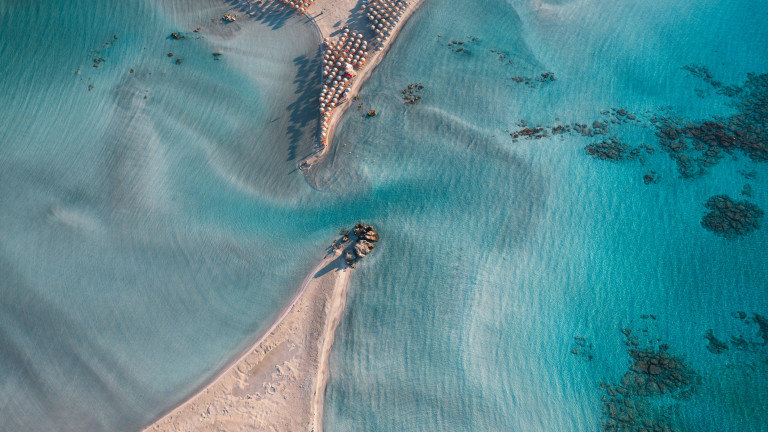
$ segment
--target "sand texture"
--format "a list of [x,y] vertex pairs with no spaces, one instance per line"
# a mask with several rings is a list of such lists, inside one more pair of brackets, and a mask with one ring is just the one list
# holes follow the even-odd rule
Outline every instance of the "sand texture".
[[333,341],[333,336],[343,311],[348,287],[350,270],[342,259],[335,254],[324,260],[305,281],[298,295],[268,332],[234,364],[192,398],[144,430],[147,431],[322,431],[322,406],[327,378],[328,357]]

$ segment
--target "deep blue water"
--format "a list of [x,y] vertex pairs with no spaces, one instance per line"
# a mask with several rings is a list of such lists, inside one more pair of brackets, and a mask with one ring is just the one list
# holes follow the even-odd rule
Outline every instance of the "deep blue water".
[[[633,404],[645,404],[636,417],[686,431],[767,431],[768,355],[753,314],[768,315],[768,268],[763,261],[768,239],[765,227],[735,239],[720,238],[700,225],[706,199],[722,193],[767,209],[766,164],[753,162],[737,151],[695,178],[684,178],[660,144],[653,118],[673,115],[691,123],[737,114],[739,97],[720,94],[726,85],[741,86],[749,73],[768,73],[766,3],[758,1],[686,2],[503,1],[429,0],[411,20],[362,91],[360,101],[341,121],[330,157],[305,179],[295,165],[311,151],[316,125],[317,39],[306,20],[287,14],[226,25],[210,22],[230,6],[193,0],[146,2],[0,2],[0,57],[3,61],[0,147],[0,430],[136,430],[192,392],[269,326],[338,230],[360,220],[375,224],[383,236],[378,248],[354,273],[349,301],[332,353],[325,422],[326,430],[602,430],[604,383],[617,387],[631,364],[621,329],[631,329],[640,350],[666,344],[695,382],[660,396],[629,395]],[[585,146],[610,136],[634,148],[644,143],[655,147],[640,160],[602,161],[585,155]],[[551,134],[554,125],[591,124],[606,121],[606,135]],[[401,93],[411,82],[424,85],[418,105],[404,104]],[[510,133],[540,125],[551,133],[539,139],[511,138]],[[709,329],[730,348],[719,355],[709,351],[704,335]],[[620,108],[635,116],[634,122],[610,123]],[[691,72],[704,65],[721,87]],[[172,31],[183,31],[187,40],[169,40]],[[741,335],[749,342],[743,349],[730,338]],[[361,116],[371,107],[380,114],[369,120]]]

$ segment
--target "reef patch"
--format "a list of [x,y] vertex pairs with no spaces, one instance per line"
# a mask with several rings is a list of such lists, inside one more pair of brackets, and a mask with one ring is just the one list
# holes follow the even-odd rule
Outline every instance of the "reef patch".
[[764,213],[759,207],[747,201],[735,201],[726,195],[717,195],[710,197],[704,205],[710,211],[702,217],[701,226],[719,236],[732,239],[737,237],[746,235],[760,228],[759,220],[763,217]]

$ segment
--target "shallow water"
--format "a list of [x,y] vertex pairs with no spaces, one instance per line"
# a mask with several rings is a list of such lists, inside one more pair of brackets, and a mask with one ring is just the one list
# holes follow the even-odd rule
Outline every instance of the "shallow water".
[[[323,196],[307,202],[313,191],[296,168],[296,159],[310,152],[316,120],[314,106],[308,113],[303,91],[314,91],[317,81],[303,74],[317,54],[314,31],[294,15],[278,15],[267,22],[244,19],[230,26],[210,22],[229,8],[207,2],[69,2],[55,4],[1,2],[0,56],[4,66],[0,167],[0,265],[2,272],[0,327],[0,383],[0,430],[136,430],[196,388],[269,325],[295,291],[333,233]],[[170,40],[172,31],[183,31],[187,40]],[[218,61],[213,51],[224,53]]]
[[[722,83],[740,85],[748,72],[768,73],[762,2],[604,4],[586,1],[428,1],[406,26],[393,47],[340,124],[331,156],[305,180],[295,165],[311,151],[316,124],[317,44],[314,29],[292,14],[269,14],[227,25],[210,22],[230,8],[226,3],[178,2],[62,2],[53,7],[35,1],[22,7],[0,0],[0,57],[3,61],[0,143],[0,297],[0,430],[136,430],[190,394],[272,323],[338,230],[360,220],[375,224],[383,236],[378,249],[357,268],[332,355],[325,424],[326,430],[601,430],[603,382],[616,386],[631,365],[622,329],[631,329],[641,348],[666,343],[701,379],[691,398],[636,397],[660,408],[663,415],[642,415],[684,430],[766,430],[766,352],[751,314],[768,315],[767,272],[763,257],[768,238],[764,228],[730,241],[701,228],[705,200],[721,193],[768,209],[765,164],[727,157],[702,176],[685,180],[659,144],[651,118],[669,113],[696,121],[735,113],[734,100],[682,67],[702,64]],[[569,133],[537,139],[511,139],[526,120],[528,127],[606,121],[609,134],[634,147],[644,142],[656,148],[640,161],[605,162],[586,156],[584,146],[602,139]],[[404,105],[401,91],[410,83],[424,84],[419,104]],[[707,350],[706,330],[730,345],[722,355]],[[627,109],[638,121],[613,125],[611,108]],[[729,337],[740,335],[755,343],[740,351]],[[183,31],[188,40],[169,40],[172,31]],[[740,196],[744,184],[752,185],[752,197]],[[362,118],[370,107],[380,112],[374,119]],[[650,172],[658,183],[645,184],[642,177]]]
[[[683,359],[702,379],[692,398],[635,397],[661,408],[661,414],[641,413],[636,417],[666,424],[679,430],[766,430],[765,410],[768,356],[755,323],[731,317],[733,311],[765,314],[768,300],[762,251],[768,243],[764,229],[733,241],[718,237],[700,227],[705,202],[711,195],[728,194],[738,200],[744,184],[753,186],[750,201],[766,209],[765,164],[727,157],[702,177],[682,179],[673,161],[659,148],[650,117],[670,113],[694,120],[733,114],[732,100],[681,68],[692,63],[706,65],[717,80],[740,85],[748,72],[768,72],[763,45],[768,36],[756,20],[767,11],[762,3],[725,2],[704,8],[687,2],[600,4],[593,2],[465,2],[431,1],[409,22],[389,55],[360,94],[363,106],[380,112],[374,120],[351,113],[344,118],[335,141],[349,149],[332,163],[367,188],[385,210],[375,216],[385,238],[373,261],[357,273],[332,357],[325,423],[328,430],[603,430],[602,382],[617,386],[631,363],[620,329],[632,329],[641,348],[668,344],[670,353]],[[568,134],[540,139],[510,139],[510,132],[521,130],[520,119],[535,127],[609,120],[601,111],[617,107],[636,114],[643,122],[609,126],[608,133],[633,146],[646,142],[657,150],[644,161],[605,162],[585,156],[584,146],[601,139]],[[758,344],[746,350],[731,349],[720,355],[708,351],[704,334],[710,327],[721,341],[740,334]],[[424,85],[418,105],[404,104],[400,93],[410,82]],[[643,176],[652,171],[658,184],[644,184]],[[545,72],[554,72],[556,80],[536,81]],[[342,177],[338,189],[348,188],[349,181]],[[753,180],[740,172],[757,171]]]

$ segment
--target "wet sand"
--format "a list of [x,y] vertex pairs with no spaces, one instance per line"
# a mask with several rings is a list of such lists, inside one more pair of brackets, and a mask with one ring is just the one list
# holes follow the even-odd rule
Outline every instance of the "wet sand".
[[328,357],[333,343],[334,333],[344,309],[349,282],[350,270],[340,256],[334,255],[323,260],[305,280],[300,291],[269,331],[252,346],[245,354],[198,393],[150,426],[144,431],[322,431],[324,393],[328,375]]

